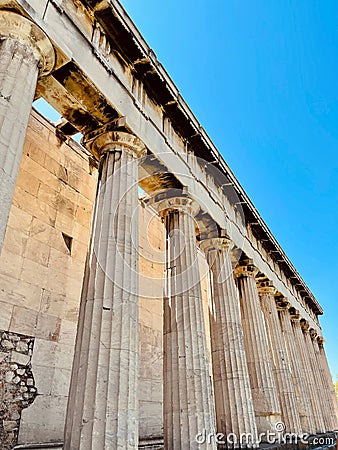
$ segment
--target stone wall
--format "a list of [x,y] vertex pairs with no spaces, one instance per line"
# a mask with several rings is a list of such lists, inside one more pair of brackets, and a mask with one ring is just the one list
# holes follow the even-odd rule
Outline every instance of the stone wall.
[[163,351],[162,328],[163,324],[162,305],[164,265],[164,227],[160,220],[150,209],[141,207],[139,218],[140,233],[139,238],[139,251],[140,291],[142,295],[140,298],[139,319],[140,352],[139,373],[140,439],[152,440],[163,437],[162,405],[163,399]]
[[[25,398],[30,391],[26,383],[34,381],[37,391],[36,399],[29,397],[30,406],[17,396],[18,414],[13,410],[13,416],[6,412],[1,427],[14,427],[14,421],[18,419],[22,407],[19,442],[62,441],[64,418],[70,378],[79,302],[96,182],[96,173],[89,165],[88,159],[76,142],[65,143],[58,140],[53,126],[33,111],[31,117],[7,231],[0,261],[0,336],[7,336],[2,341],[0,371],[0,382],[8,387],[3,392],[7,395],[12,384],[13,395],[20,391]],[[3,348],[15,344],[15,350],[6,353]],[[24,349],[26,343],[29,348],[29,354],[25,354],[17,348]],[[17,433],[17,425],[15,425],[14,439]],[[26,370],[20,375],[18,371]]]
[[0,444],[2,450],[10,450],[17,441],[20,423],[21,413],[23,409],[31,405],[35,399],[37,394],[34,377],[31,368],[31,360],[33,352],[34,338],[14,333],[4,331],[0,331]]

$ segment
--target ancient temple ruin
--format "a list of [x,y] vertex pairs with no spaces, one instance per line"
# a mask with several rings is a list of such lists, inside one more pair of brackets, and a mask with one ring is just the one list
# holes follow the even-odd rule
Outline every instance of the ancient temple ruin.
[[[323,310],[274,237],[222,157],[180,95],[178,89],[117,0],[0,0],[0,437],[0,449],[61,448],[65,450],[174,449],[258,448],[261,442],[277,447],[285,435],[293,436],[293,448],[305,448],[304,439],[329,436],[338,428],[338,407],[324,349],[324,340],[319,320]],[[54,125],[32,107],[33,102],[43,97],[63,118]],[[71,137],[82,132],[81,145]]]

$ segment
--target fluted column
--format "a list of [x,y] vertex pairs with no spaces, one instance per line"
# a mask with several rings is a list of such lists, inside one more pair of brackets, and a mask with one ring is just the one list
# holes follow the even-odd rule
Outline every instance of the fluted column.
[[145,153],[145,148],[138,138],[126,133],[105,128],[87,137],[85,143],[93,153],[101,157],[88,261],[86,265],[70,391],[66,421],[64,450],[97,450],[138,449],[138,401],[137,397],[138,375],[138,229],[137,220],[138,198],[138,158]]
[[301,435],[301,428],[300,419],[295,399],[295,393],[292,381],[290,366],[282,333],[276,305],[275,296],[276,290],[270,280],[259,282],[258,289],[262,309],[265,320],[272,362],[273,372],[281,405],[282,419],[285,425],[287,431]]
[[309,377],[308,377],[311,395],[311,398],[313,402],[313,408],[315,416],[315,420],[316,428],[317,433],[321,433],[325,432],[325,425],[323,416],[321,402],[322,404],[322,396],[321,387],[318,381],[318,375],[317,368],[314,351],[310,334],[309,329],[309,325],[303,318],[300,323],[301,328],[303,333],[303,349],[305,357],[306,363],[305,367],[308,373]]
[[257,270],[250,261],[248,264],[239,266],[236,270],[235,274],[238,280],[238,285],[240,293],[242,322],[249,375],[254,405],[257,427],[259,433],[265,433],[270,430],[276,432],[274,425],[281,420],[281,410],[272,370],[272,364],[270,356],[267,335],[263,316],[260,305],[255,277]]
[[215,434],[215,421],[214,402],[209,367],[199,270],[197,256],[194,216],[198,208],[197,204],[187,197],[182,196],[163,200],[158,203],[156,207],[164,219],[167,234],[166,267],[167,275],[164,305],[164,445],[166,450],[198,449],[216,449],[215,439],[211,439],[211,443],[196,444],[196,434],[204,432]]
[[0,252],[2,246],[12,201],[24,143],[28,122],[36,87],[38,76],[43,76],[49,73],[54,66],[55,60],[54,49],[48,38],[39,27],[25,17],[10,11],[0,10],[0,200]]
[[316,431],[310,401],[310,395],[305,377],[302,359],[299,353],[292,326],[290,313],[288,309],[289,305],[286,299],[279,298],[278,303],[279,316],[282,330],[291,368],[292,379],[295,392],[297,407],[299,413],[303,432],[314,434]]
[[327,388],[326,379],[326,375],[324,372],[324,368],[322,365],[322,361],[318,344],[317,333],[313,328],[310,332],[311,340],[312,338],[313,349],[315,356],[315,360],[317,372],[317,382],[321,390],[321,405],[324,423],[325,427],[325,431],[334,431],[334,426],[332,418],[332,411],[334,407],[332,403],[331,396]]
[[309,359],[308,352],[305,345],[304,337],[300,321],[300,314],[296,311],[291,312],[291,321],[296,347],[298,354],[298,363],[305,382],[305,387],[309,401],[311,426],[311,433],[314,434],[318,432],[322,432],[324,427],[322,422],[320,413],[318,409],[317,393],[314,389],[314,382],[311,364]]
[[336,393],[333,385],[332,376],[329,367],[324,347],[324,340],[322,337],[318,337],[318,343],[322,366],[324,370],[324,374],[325,384],[327,389],[330,394],[332,404],[331,411],[332,424],[334,430],[338,430],[338,403]]
[[252,441],[257,442],[257,431],[244,344],[238,291],[235,283],[231,261],[231,241],[226,238],[217,238],[215,239],[207,239],[201,242],[200,246],[205,252],[212,276],[212,307],[210,314],[211,343],[216,412],[217,431],[226,435],[233,433],[237,436],[248,433]]

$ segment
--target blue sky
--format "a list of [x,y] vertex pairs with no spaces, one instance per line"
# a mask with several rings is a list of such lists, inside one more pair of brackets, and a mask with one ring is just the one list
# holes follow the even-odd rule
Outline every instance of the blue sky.
[[179,88],[183,96],[230,166],[274,234],[325,310],[325,316],[321,319],[332,374],[338,374],[338,325],[337,321],[338,239],[338,156],[338,2],[328,0],[193,0],[172,0],[166,3],[155,0],[121,0],[124,6]]

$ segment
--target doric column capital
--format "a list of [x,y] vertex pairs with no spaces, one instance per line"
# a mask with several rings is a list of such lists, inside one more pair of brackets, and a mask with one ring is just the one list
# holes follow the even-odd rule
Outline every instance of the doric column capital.
[[254,265],[252,259],[248,259],[245,261],[241,261],[239,265],[235,268],[234,272],[234,276],[237,278],[241,276],[246,277],[255,277],[259,271]]
[[325,340],[323,336],[318,335],[317,338],[318,343],[319,347],[323,347],[325,342]]
[[312,340],[316,340],[316,339],[318,335],[317,331],[314,329],[312,328],[309,330],[310,334]]
[[161,217],[165,217],[171,212],[175,211],[179,211],[187,213],[195,217],[200,209],[200,205],[183,191],[177,192],[177,190],[173,189],[156,195],[150,199],[150,205],[155,208]]
[[294,308],[289,308],[290,317],[292,322],[300,322],[301,318],[299,311]]
[[129,133],[121,131],[116,131],[114,123],[109,123],[100,128],[91,132],[84,136],[82,143],[92,152],[97,159],[100,159],[105,153],[113,151],[121,151],[123,150],[131,152],[137,159],[146,155],[146,148],[142,141],[137,137]]
[[14,12],[5,10],[0,10],[0,40],[6,39],[14,39],[29,47],[39,64],[39,72],[40,76],[45,76],[53,70],[55,63],[55,52],[52,44],[44,32],[34,23],[28,19]]
[[271,280],[265,279],[267,280],[260,281],[257,283],[257,287],[259,295],[275,295],[277,291],[273,284]]
[[199,245],[202,250],[206,253],[211,250],[225,250],[225,251],[232,247],[233,243],[230,238],[224,237],[219,237],[217,238],[211,238],[202,240]]
[[301,319],[300,322],[301,327],[304,333],[306,332],[307,334],[309,331],[310,325],[309,325],[308,321],[304,320],[306,319]]
[[279,310],[289,310],[290,307],[290,303],[286,297],[281,296],[277,296],[275,299],[277,308]]

